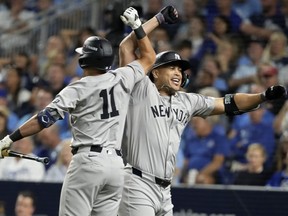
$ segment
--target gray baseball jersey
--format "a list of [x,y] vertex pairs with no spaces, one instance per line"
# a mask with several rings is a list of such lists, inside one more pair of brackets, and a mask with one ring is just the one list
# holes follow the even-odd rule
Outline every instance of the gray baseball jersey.
[[[140,82],[136,84],[133,90],[127,117],[123,140],[123,146],[125,153],[127,163],[123,197],[120,206],[119,215],[151,215],[151,207],[157,215],[171,215],[172,207],[170,189],[160,189],[153,181],[156,178],[150,178],[152,181],[145,181],[144,175],[156,177],[163,179],[171,180],[172,178],[176,161],[176,156],[179,146],[182,132],[192,116],[208,116],[214,108],[215,103],[213,98],[191,93],[178,92],[173,96],[161,96],[155,86],[147,76]],[[131,167],[134,167],[142,172],[140,177],[132,174]],[[130,203],[125,199],[129,198]],[[139,185],[144,185],[142,189]]]
[[[128,106],[131,91],[136,83],[144,77],[144,72],[142,67],[136,60],[125,67],[114,70],[98,76],[86,76],[79,80],[72,83],[62,90],[47,107],[56,109],[59,115],[63,118],[66,111],[70,114],[73,139],[72,140],[72,147],[79,147],[78,153],[73,156],[63,183],[61,194],[60,203],[59,215],[116,215],[120,201],[124,182],[124,166],[122,158],[117,156],[114,149],[120,149],[122,137]],[[100,152],[90,152],[91,145],[100,145],[104,149]]]

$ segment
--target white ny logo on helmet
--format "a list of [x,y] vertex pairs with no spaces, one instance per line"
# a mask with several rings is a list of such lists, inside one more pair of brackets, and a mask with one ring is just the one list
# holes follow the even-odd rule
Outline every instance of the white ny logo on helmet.
[[177,59],[181,60],[181,59],[180,55],[175,53],[175,59]]

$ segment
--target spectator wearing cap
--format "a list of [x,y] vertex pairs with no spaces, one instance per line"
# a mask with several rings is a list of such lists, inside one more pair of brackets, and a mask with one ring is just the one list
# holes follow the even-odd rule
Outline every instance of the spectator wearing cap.
[[[279,85],[278,70],[274,65],[267,63],[261,63],[258,68],[257,73],[258,79],[260,84],[265,88],[276,85]],[[287,99],[288,98],[282,98],[272,103],[268,101],[265,104],[266,107],[276,116],[284,104]]]

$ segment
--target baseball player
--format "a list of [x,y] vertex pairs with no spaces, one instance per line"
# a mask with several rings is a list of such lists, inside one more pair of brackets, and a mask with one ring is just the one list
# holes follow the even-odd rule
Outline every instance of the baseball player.
[[84,77],[72,83],[63,89],[47,107],[29,120],[17,130],[0,141],[0,150],[7,148],[15,141],[38,132],[50,126],[58,120],[63,118],[66,111],[70,114],[73,138],[72,143],[72,151],[74,155],[70,164],[63,184],[61,193],[59,215],[91,216],[95,215],[108,216],[117,215],[124,182],[124,165],[120,150],[123,131],[130,95],[134,85],[144,77],[155,61],[155,53],[151,44],[143,29],[137,11],[133,8],[127,8],[121,17],[124,23],[128,25],[134,30],[140,52],[140,57],[126,66],[114,70],[110,70],[113,60],[113,50],[110,42],[103,38],[95,36],[89,37],[84,43],[83,47],[75,49],[80,54],[79,63],[84,71]]
[[[173,205],[171,199],[170,187],[175,165],[176,156],[179,146],[181,133],[193,115],[203,117],[220,114],[235,115],[245,112],[251,111],[257,108],[259,104],[267,100],[272,100],[283,97],[287,95],[285,87],[279,86],[273,86],[269,88],[261,94],[228,94],[223,98],[206,97],[199,94],[180,92],[180,87],[184,87],[187,80],[187,76],[184,71],[190,67],[189,62],[181,59],[180,55],[173,51],[166,51],[158,54],[154,65],[152,68],[150,75],[143,79],[135,85],[131,96],[123,139],[123,151],[125,148],[125,153],[127,164],[125,168],[125,180],[123,193],[118,214],[120,216],[151,216],[155,215],[160,216],[164,215],[167,216],[173,215]],[[143,25],[143,27],[147,34],[157,26],[163,22],[169,23],[173,22],[179,16],[172,6],[168,6],[158,14]],[[133,56],[126,52],[120,59],[123,65],[133,60]],[[122,45],[130,48],[134,43],[135,38],[132,33]]]

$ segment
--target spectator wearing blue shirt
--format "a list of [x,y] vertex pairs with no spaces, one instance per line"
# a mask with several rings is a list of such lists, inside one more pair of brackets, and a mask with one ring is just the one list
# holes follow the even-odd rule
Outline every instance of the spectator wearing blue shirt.
[[232,32],[236,33],[239,32],[242,21],[242,19],[238,13],[234,10],[232,6],[233,0],[215,0],[215,5],[209,5],[207,11],[206,17],[207,21],[208,30],[211,31],[212,27],[212,24],[215,16],[223,15],[229,19],[231,24],[231,28]]
[[229,148],[226,136],[219,132],[213,125],[211,116],[206,119],[199,117],[194,117],[185,132],[189,134],[183,141],[184,143],[183,149],[184,157],[184,163],[183,167],[182,172],[181,182],[188,183],[188,178],[190,170],[197,170],[197,175],[195,181],[196,184],[212,184],[217,182],[217,177],[218,171],[222,168],[225,158],[228,154]]
[[253,143],[261,143],[265,149],[267,156],[266,166],[270,167],[272,165],[272,161],[275,150],[275,140],[274,135],[273,124],[268,124],[263,120],[266,109],[262,107],[256,110],[249,113],[249,120],[244,124],[238,124],[230,133],[231,155],[234,161],[243,164],[247,163],[245,155],[249,146]]
[[252,36],[268,40],[272,33],[276,31],[285,31],[286,26],[285,25],[285,18],[281,11],[278,7],[278,1],[272,0],[266,0],[261,2],[262,11],[260,13],[256,13],[252,14],[249,18],[242,22],[241,26],[240,27],[241,31],[249,36]]
[[268,181],[266,186],[277,187],[288,189],[288,131],[285,131],[280,138],[276,155],[276,171],[272,177]]

